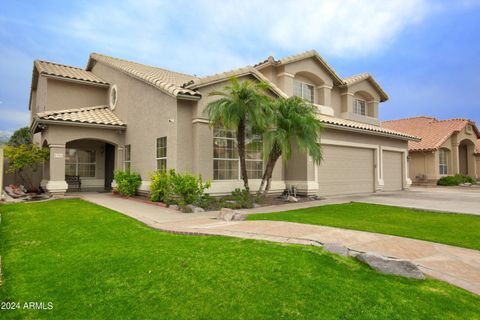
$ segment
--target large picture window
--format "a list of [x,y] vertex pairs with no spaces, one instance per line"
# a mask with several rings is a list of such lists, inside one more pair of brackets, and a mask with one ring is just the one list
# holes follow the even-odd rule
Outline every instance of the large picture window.
[[157,170],[166,171],[167,163],[167,137],[161,137],[156,140],[156,154]]
[[124,171],[130,172],[131,166],[131,145],[125,145],[124,154]]
[[448,173],[448,150],[446,149],[440,149],[439,152],[439,171],[440,175],[447,175]]
[[71,175],[90,178],[94,178],[96,175],[96,155],[95,150],[84,150],[80,149],[66,148],[65,163],[66,164],[65,171],[65,175]]
[[300,81],[294,80],[294,96],[297,96],[302,98],[312,103],[314,102],[314,88],[313,86],[306,83]]
[[[240,163],[237,148],[236,135],[235,131],[222,128],[215,128],[214,131],[213,147],[214,157],[213,161],[214,171],[214,180],[237,180],[241,178],[240,167]],[[263,172],[263,157],[262,152],[263,148],[262,141],[260,136],[247,137],[246,144],[246,160],[247,174],[250,179],[261,179]]]

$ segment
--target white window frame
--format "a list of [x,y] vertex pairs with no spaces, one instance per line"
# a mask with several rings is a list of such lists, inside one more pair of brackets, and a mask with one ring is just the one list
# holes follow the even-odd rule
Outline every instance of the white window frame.
[[365,116],[366,116],[366,114],[367,104],[365,100],[357,98],[356,97],[353,101],[353,113],[358,115]]
[[[75,159],[74,163],[66,163],[66,165],[70,165],[74,164],[75,166],[75,176],[79,176],[82,178],[87,179],[91,179],[96,177],[97,170],[96,165],[96,150],[94,149],[86,149],[70,148],[66,148],[65,150],[65,154],[67,154],[69,150],[75,150]],[[94,162],[79,162],[78,155],[78,151],[93,151],[94,158]],[[79,173],[79,166],[81,165],[93,165],[94,167],[94,172],[93,176],[80,176]]]
[[[294,96],[297,96],[310,102],[310,103],[314,103],[315,99],[315,90],[314,85],[298,80],[294,80],[294,84],[293,90]],[[307,87],[311,88],[311,97],[306,97],[307,93],[305,89]],[[296,86],[299,85],[300,85],[300,93],[296,93]]]
[[[155,142],[156,168],[158,170],[162,170],[162,168],[159,168],[158,165],[159,160],[164,160],[165,162],[165,167],[163,168],[165,172],[167,169],[167,151],[168,141],[167,136],[163,136],[156,139]],[[158,143],[160,139],[165,139],[165,145],[161,147],[161,148],[165,150],[165,152],[164,156],[159,156],[159,150]]]
[[[218,158],[214,155],[212,164],[213,166],[214,181],[236,181],[241,180],[241,170],[240,159],[239,157],[235,158]],[[237,178],[231,179],[216,179],[215,176],[215,163],[216,159],[218,161],[236,161],[237,163]],[[223,130],[227,130],[233,132],[235,131],[222,128],[214,128],[213,133],[213,148],[214,146],[215,139],[220,139],[234,141],[234,148],[238,148],[237,147],[236,145],[237,141],[234,133],[233,136],[235,137],[219,137],[215,135],[215,130],[218,129]],[[259,159],[246,159],[246,164],[249,162],[262,162],[262,171],[261,175],[263,175],[264,167],[265,164],[262,157],[259,161]],[[256,179],[262,179],[257,177],[253,178],[249,175],[249,179],[255,180]],[[248,173],[248,168],[247,170],[247,175]],[[261,136],[259,139],[261,140]]]
[[[131,144],[127,144],[129,145],[125,145],[124,150],[124,164],[123,162],[124,171],[130,171],[131,169]],[[128,160],[127,157],[127,153],[128,155]],[[128,166],[128,170],[127,168]]]
[[439,149],[439,174],[443,176],[446,175],[448,175],[448,154],[449,150],[444,148],[440,148],[442,149]]

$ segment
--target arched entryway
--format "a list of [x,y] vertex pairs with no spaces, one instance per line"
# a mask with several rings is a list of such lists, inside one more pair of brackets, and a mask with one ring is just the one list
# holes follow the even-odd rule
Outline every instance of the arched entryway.
[[68,191],[110,191],[115,168],[115,153],[116,145],[106,141],[95,139],[78,139],[66,143],[65,148],[65,178],[68,185]]
[[470,139],[466,139],[461,141],[458,147],[459,165],[459,173],[464,175],[468,175],[474,177],[475,175],[475,159],[474,157],[475,145]]

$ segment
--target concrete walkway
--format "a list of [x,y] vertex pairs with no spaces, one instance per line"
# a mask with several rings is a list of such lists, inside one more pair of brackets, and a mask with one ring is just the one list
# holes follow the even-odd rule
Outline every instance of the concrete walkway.
[[[480,251],[456,247],[418,240],[380,234],[336,228],[286,222],[272,221],[248,221],[228,222],[215,220],[217,212],[209,212],[197,214],[183,214],[176,211],[137,201],[124,199],[109,194],[85,193],[79,196],[86,200],[123,213],[159,230],[186,234],[209,235],[218,235],[278,242],[311,245],[321,245],[325,243],[335,243],[343,245],[353,250],[373,252],[386,256],[411,260],[419,265],[422,271],[431,277],[445,281],[480,295]],[[333,202],[337,203],[341,200],[338,198],[327,201],[312,202],[301,204],[295,204],[297,209],[301,206],[326,204]],[[257,210],[270,211],[263,207],[251,210]],[[286,209],[292,209],[295,205],[286,205]]]

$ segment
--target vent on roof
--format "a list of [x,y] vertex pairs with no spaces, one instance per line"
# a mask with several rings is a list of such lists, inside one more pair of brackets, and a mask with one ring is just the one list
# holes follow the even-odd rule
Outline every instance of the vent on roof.
[[466,128],[466,132],[467,134],[471,134],[473,132],[473,128],[472,125],[467,125]]

